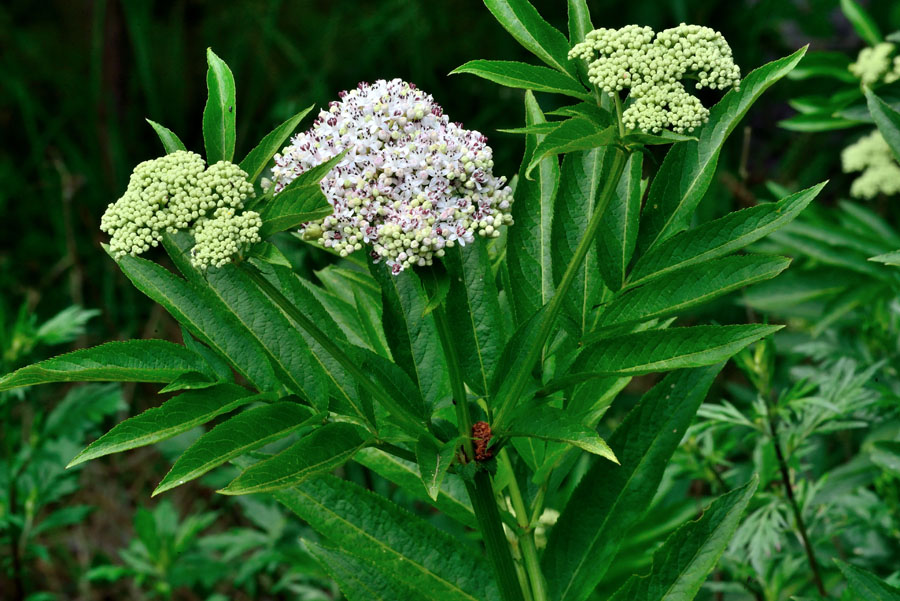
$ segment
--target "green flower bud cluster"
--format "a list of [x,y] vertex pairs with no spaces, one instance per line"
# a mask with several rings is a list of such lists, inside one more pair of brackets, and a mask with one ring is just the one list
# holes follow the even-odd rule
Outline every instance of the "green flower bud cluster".
[[686,90],[682,81],[686,78],[695,80],[695,88],[727,89],[739,87],[740,70],[733,60],[731,49],[721,34],[710,28],[683,24],[655,34],[651,28],[630,25],[617,30],[602,28],[588,33],[584,41],[574,46],[569,53],[569,58],[579,58],[588,62],[589,80],[604,92],[615,97],[623,90],[629,89],[629,103],[622,116],[625,127],[656,133],[668,128],[680,133],[691,131],[708,120],[708,110]]
[[891,83],[900,80],[900,55],[894,57],[892,64],[891,57],[896,48],[895,44],[884,42],[872,47],[868,47],[861,50],[858,56],[857,61],[849,65],[849,70],[865,85],[871,85],[883,80],[884,83]]
[[[252,240],[258,234],[251,226],[258,218],[257,213],[247,212],[242,217],[235,214],[243,208],[245,200],[253,196],[253,186],[247,180],[247,174],[233,163],[221,161],[207,168],[199,154],[187,151],[177,151],[162,157],[143,162],[135,167],[124,195],[108,207],[101,219],[101,230],[111,235],[110,248],[116,258],[126,254],[139,255],[158,245],[164,232],[173,232],[193,227],[198,228],[214,213],[217,222],[232,218],[236,227],[248,227],[247,234],[234,238]],[[221,262],[221,255],[214,261],[203,261],[207,264]],[[207,240],[215,229],[210,229],[206,235]]]
[[880,132],[876,130],[870,134],[861,138],[856,142],[843,150],[841,157],[844,172],[862,171],[862,174],[851,184],[851,195],[858,198],[872,199],[879,194],[891,195],[900,194],[900,166],[895,159],[890,148]]
[[191,252],[193,265],[201,269],[207,269],[210,265],[221,267],[231,261],[232,256],[238,253],[243,247],[260,241],[259,232],[262,222],[258,213],[250,210],[237,215],[235,209],[228,207],[223,207],[215,210],[213,217],[200,219],[193,230],[195,245]]

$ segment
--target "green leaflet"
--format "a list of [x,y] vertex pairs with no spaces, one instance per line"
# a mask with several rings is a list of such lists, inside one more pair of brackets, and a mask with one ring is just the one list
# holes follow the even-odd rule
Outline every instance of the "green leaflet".
[[636,375],[709,365],[724,361],[746,346],[781,329],[784,326],[750,325],[735,325],[731,326],[698,326],[637,332],[599,341],[586,347],[570,369],[571,374],[598,376],[621,375]]
[[499,129],[497,131],[504,133],[517,134],[536,134],[545,135],[555,130],[562,123],[559,121],[549,122],[535,123],[524,127]]
[[443,481],[437,498],[433,500],[426,495],[419,467],[414,463],[373,447],[361,449],[354,457],[354,461],[372,470],[416,497],[429,502],[447,516],[471,528],[477,528],[471,504],[463,481],[457,474],[447,474]]
[[450,275],[450,288],[446,305],[449,321],[459,326],[457,344],[461,366],[466,382],[476,393],[484,395],[489,391],[492,373],[502,352],[505,335],[497,287],[491,268],[486,245],[479,241],[474,244],[452,249],[444,256],[444,263]]
[[710,184],[716,167],[719,153],[725,140],[758,97],[770,86],[790,72],[807,51],[805,47],[789,56],[767,64],[753,71],[744,78],[738,90],[731,90],[710,110],[709,121],[698,131],[698,142],[680,142],[670,149],[651,185],[647,202],[643,212],[639,246],[644,252],[655,247],[689,225],[691,217]]
[[192,240],[187,233],[165,234],[163,244],[178,269],[199,288],[207,288],[237,320],[265,351],[280,380],[293,392],[300,395],[309,403],[319,409],[326,409],[328,401],[328,385],[325,373],[310,355],[308,346],[298,331],[274,304],[249,278],[237,265],[231,263],[219,268],[212,267],[202,273],[192,266],[189,259]]
[[216,492],[227,495],[236,495],[274,491],[297,485],[314,476],[332,471],[350,459],[356,451],[368,444],[360,435],[357,427],[349,423],[333,422],[315,430],[302,438],[286,449],[277,454],[250,466],[224,488]]
[[428,601],[428,597],[411,589],[397,579],[390,576],[388,572],[380,568],[373,563],[356,557],[345,551],[335,548],[324,547],[303,538],[303,544],[329,576],[337,582],[344,596],[350,601]]
[[214,375],[217,381],[234,382],[234,373],[224,358],[215,352],[195,339],[185,327],[181,325],[180,329],[185,347],[203,358],[209,367],[210,373]]
[[276,152],[280,150],[285,141],[293,132],[306,115],[312,110],[314,106],[310,106],[285,121],[264,137],[256,147],[252,149],[240,163],[240,167],[248,174],[248,181],[255,182],[259,177]]
[[845,118],[837,115],[817,113],[811,113],[809,114],[798,114],[792,117],[779,121],[777,126],[790,131],[811,133],[840,130],[862,124],[859,120]]
[[69,463],[69,467],[106,455],[156,443],[165,440],[209,421],[218,415],[229,412],[238,407],[263,397],[234,384],[223,383],[210,388],[185,392],[168,400],[159,407],[150,409],[118,424],[82,451]]
[[619,325],[640,322],[677,314],[688,308],[702,304],[722,295],[748,285],[775,277],[789,266],[791,259],[762,255],[741,255],[721,258],[695,265],[661,277],[637,288],[616,296],[604,309],[599,320],[599,327],[604,329]]
[[818,194],[827,182],[790,195],[775,203],[765,204],[731,213],[723,217],[678,234],[660,244],[637,261],[628,278],[626,286],[630,288],[679,269],[728,254],[764,237],[792,221]]
[[[613,155],[602,147],[590,150],[574,152],[566,155],[563,160],[552,228],[552,247],[553,263],[562,267],[554,273],[554,284],[559,285],[564,267],[569,263],[595,209],[595,205],[602,181],[609,176]],[[594,306],[598,303],[603,286],[597,252],[588,252],[581,267],[577,272],[563,307],[566,314],[577,323],[579,330],[583,333],[589,326],[589,319]],[[598,245],[603,237],[602,229],[598,236]]]
[[195,286],[183,280],[157,264],[147,260],[126,255],[118,260],[119,267],[138,289],[163,307],[195,336],[229,361],[233,367],[260,391],[275,391],[280,385],[261,345],[246,331],[232,314],[224,309],[207,286]]
[[527,89],[540,92],[560,93],[584,100],[592,97],[578,81],[569,75],[546,67],[513,61],[485,60],[473,60],[453,70],[450,74],[467,73],[475,75],[507,87]]
[[[567,0],[567,25],[570,47],[583,41],[588,33],[594,29],[591,20],[589,9],[585,0]],[[578,75],[584,84],[589,86],[588,73],[588,69],[586,61],[580,60],[574,60]]]
[[627,145],[631,144],[650,145],[659,145],[687,141],[698,141],[697,137],[680,134],[668,130],[664,130],[658,134],[649,134],[641,132],[633,132],[625,135],[621,140],[623,144]]
[[754,476],[747,484],[720,497],[707,507],[699,519],[683,525],[666,540],[662,547],[654,552],[652,571],[644,577],[633,576],[611,597],[610,601],[689,601],[693,600],[725,549],[738,526],[742,515],[753,496],[758,484],[758,476]]
[[0,377],[0,391],[43,383],[63,382],[114,381],[168,383],[187,373],[211,374],[210,368],[200,356],[182,346],[161,340],[133,340],[107,343],[94,347],[71,352],[30,365]]
[[576,72],[573,62],[568,59],[569,45],[564,35],[544,20],[528,0],[484,0],[485,5],[503,27],[524,47],[554,69],[575,76]]
[[201,476],[212,469],[236,457],[280,439],[301,427],[320,417],[313,414],[312,410],[295,402],[283,401],[264,405],[242,412],[221,423],[195,441],[178,459],[154,491],[152,497]]
[[396,416],[404,418],[415,422],[421,426],[421,430],[427,430],[427,419],[429,412],[424,401],[420,390],[401,367],[384,357],[367,349],[359,348],[348,348],[349,354],[363,369],[371,380],[384,391],[394,405],[383,407]]
[[278,232],[296,228],[306,222],[318,220],[331,215],[334,210],[321,190],[320,182],[344,157],[346,151],[329,160],[306,171],[293,180],[283,189],[271,198],[259,209],[262,222],[259,235],[264,239]]
[[203,133],[207,163],[211,165],[221,160],[232,161],[236,138],[236,128],[235,83],[231,69],[208,47],[207,52],[208,69],[207,78],[208,99],[203,112]]
[[835,558],[835,562],[847,580],[849,589],[855,596],[855,601],[900,601],[900,589],[890,585],[872,573]]
[[569,444],[618,463],[615,455],[606,442],[602,440],[595,430],[574,420],[567,411],[546,405],[543,405],[525,412],[511,422],[508,431],[498,433],[504,436],[513,437],[526,437]]
[[167,154],[169,154],[181,150],[186,150],[185,146],[175,133],[160,124],[149,119],[146,120],[157,134]]
[[621,463],[616,465],[608,461],[597,460],[581,480],[551,533],[542,561],[548,581],[549,598],[561,601],[584,601],[600,581],[613,559],[623,538],[648,507],[660,482],[665,467],[720,369],[720,365],[702,369],[681,371],[670,374],[643,396],[642,400],[627,416],[608,441]]
[[413,270],[405,270],[394,276],[384,264],[372,265],[369,269],[382,289],[384,329],[395,363],[404,369],[420,390],[427,405],[432,406],[449,394],[449,381],[445,361],[436,328],[433,315],[424,315],[428,301],[423,285]]
[[891,149],[896,160],[900,163],[900,113],[870,90],[866,88],[865,93],[869,110],[879,130]]
[[[512,211],[516,226],[508,229],[507,264],[510,283],[508,291],[517,324],[522,323],[548,301],[554,289],[551,246],[552,222],[555,200],[559,183],[559,162],[552,156],[541,162],[536,179],[527,180],[524,174],[536,146],[545,138],[541,135],[526,135],[524,156],[518,179]],[[526,124],[544,123],[545,119],[531,91],[525,93]]]
[[391,357],[388,345],[382,326],[382,305],[380,288],[377,283],[367,271],[343,268],[330,265],[314,273],[329,292],[344,302],[348,312],[355,312],[355,316],[348,320],[359,325],[356,334],[360,341],[358,345],[368,347],[385,357]]
[[841,10],[859,35],[869,46],[874,46],[883,41],[883,38],[876,23],[868,13],[854,0],[840,0]]
[[208,388],[219,382],[214,377],[196,372],[188,372],[180,375],[166,386],[159,390],[159,394],[163,394],[175,391]]
[[[643,154],[635,152],[629,155],[628,161],[615,193],[604,213],[597,237],[598,258],[597,263],[606,284],[613,292],[621,289],[624,284],[627,270],[635,249],[638,231],[642,188],[641,180],[643,161]],[[585,264],[592,259],[589,254]]]
[[432,601],[500,601],[500,596],[489,567],[477,547],[468,545],[436,528],[384,498],[374,494],[352,483],[329,475],[309,480],[293,488],[277,491],[273,496],[321,534],[342,548],[353,549],[358,557],[369,561]]
[[416,445],[416,461],[421,472],[421,478],[428,495],[432,500],[436,500],[440,492],[441,485],[453,460],[458,444],[458,440],[453,440],[439,445],[431,434],[423,434],[419,439]]
[[523,176],[530,180],[532,170],[545,159],[554,157],[557,155],[582,150],[589,150],[614,143],[618,138],[618,129],[616,125],[602,126],[591,120],[579,117],[575,117],[564,121],[557,127],[546,135],[537,145]]

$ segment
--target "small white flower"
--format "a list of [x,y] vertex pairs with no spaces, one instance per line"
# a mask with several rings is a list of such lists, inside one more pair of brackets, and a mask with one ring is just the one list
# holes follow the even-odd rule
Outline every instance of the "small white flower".
[[399,79],[360,84],[321,111],[311,129],[294,137],[291,144],[275,157],[274,178],[276,194],[300,174],[348,150],[338,165],[322,180],[321,188],[335,212],[320,222],[305,224],[300,233],[307,239],[316,240],[344,256],[362,248],[363,244],[370,245],[374,261],[384,260],[395,274],[413,265],[430,265],[435,257],[443,256],[445,247],[474,241],[475,234],[497,236],[500,225],[513,223],[510,213],[512,194],[504,178],[492,175],[492,151],[483,135],[451,122],[431,96]]

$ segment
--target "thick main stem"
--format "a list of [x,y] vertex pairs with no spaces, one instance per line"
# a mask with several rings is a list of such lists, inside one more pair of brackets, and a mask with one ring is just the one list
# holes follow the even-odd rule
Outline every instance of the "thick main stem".
[[604,212],[617,186],[625,167],[627,157],[625,151],[618,147],[609,147],[614,154],[612,167],[600,193],[590,220],[543,315],[536,338],[532,342],[525,359],[517,366],[513,376],[513,381],[506,395],[501,399],[494,421],[499,424],[507,412],[511,410],[527,384],[530,372],[538,359],[550,334],[563,302],[588,251],[592,246]]
[[[496,502],[492,483],[487,472],[479,469],[472,482],[466,482],[466,486],[486,549],[488,557],[494,569],[500,591],[504,601],[524,601],[523,593]],[[441,304],[433,311],[441,344],[447,361],[452,393],[456,411],[459,432],[462,439],[467,461],[475,461],[472,440],[472,421],[457,351],[444,306]]]
[[532,521],[527,510],[506,449],[502,449],[499,454],[499,461],[504,464],[511,475],[509,486],[510,498],[520,531],[517,537],[529,580],[534,601],[546,601],[547,599],[544,580],[531,527]]

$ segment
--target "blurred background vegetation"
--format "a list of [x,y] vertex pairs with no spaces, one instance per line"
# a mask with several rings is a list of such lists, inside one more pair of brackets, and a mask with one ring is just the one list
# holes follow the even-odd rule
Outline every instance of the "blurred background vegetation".
[[[190,149],[202,149],[199,120],[206,97],[204,48],[211,47],[232,67],[237,83],[238,157],[274,126],[309,104],[323,105],[360,81],[400,76],[431,93],[451,117],[490,136],[499,174],[515,174],[522,151],[522,139],[494,131],[522,124],[522,94],[466,75],[446,76],[467,60],[482,58],[533,61],[476,0],[392,0],[204,1],[8,0],[0,4],[0,295],[0,373],[61,350],[132,337],[181,338],[172,320],[139,294],[100,248],[99,216],[124,190],[133,165],[162,153],[146,116],[174,130]],[[183,487],[160,502],[149,497],[167,462],[151,449],[97,461],[72,474],[61,468],[103,423],[159,403],[150,386],[53,388],[0,398],[5,475],[0,478],[0,597],[31,599],[333,599],[340,594],[296,545],[300,526],[260,499],[230,500],[212,495],[207,482]],[[829,80],[782,82],[759,101],[723,153],[719,176],[698,212],[700,221],[767,198],[769,181],[791,190],[831,178],[821,203],[827,207],[846,193],[850,180],[839,172],[839,151],[856,135],[852,130],[800,135],[776,126],[794,113],[786,101],[793,96],[828,91]],[[838,50],[854,57],[863,45],[834,0],[673,0],[664,2],[589,0],[595,26],[618,27],[634,22],[660,29],[686,22],[710,26],[723,32],[745,72],[807,44],[814,50]],[[862,2],[886,33],[900,28],[900,3],[890,0]],[[565,31],[565,1],[533,0],[544,17]],[[292,256],[299,269],[311,270],[329,259],[299,248]],[[386,484],[356,465],[348,476],[387,492]],[[733,303],[718,303],[710,315],[728,322],[727,314],[746,310]],[[879,207],[886,222],[895,223],[896,207]]]

